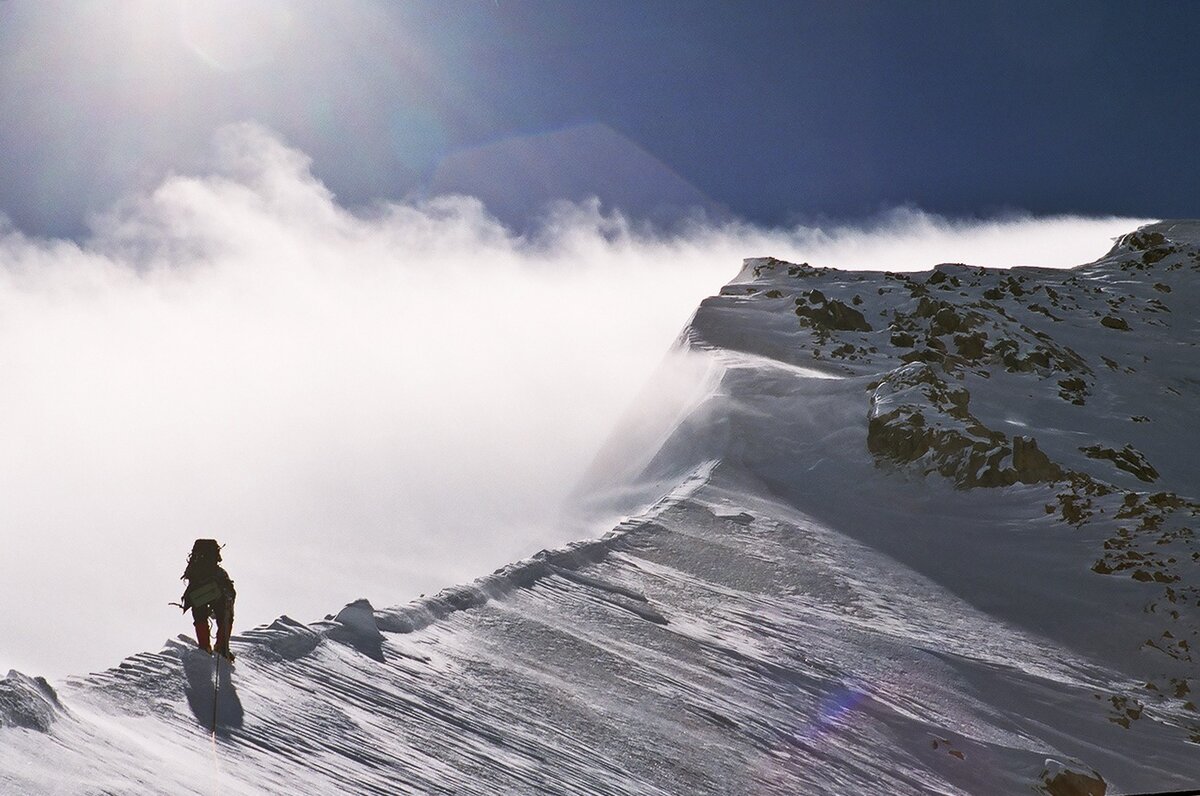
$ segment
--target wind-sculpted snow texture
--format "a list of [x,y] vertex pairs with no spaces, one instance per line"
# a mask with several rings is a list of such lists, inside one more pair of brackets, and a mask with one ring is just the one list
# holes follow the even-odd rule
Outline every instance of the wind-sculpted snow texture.
[[[313,626],[282,619],[234,638],[239,663],[220,682],[213,741],[213,661],[183,641],[57,686],[15,672],[0,683],[0,791],[19,793],[897,794],[1116,793],[1200,787],[1200,718],[1194,650],[1200,642],[1200,548],[1195,541],[1198,432],[1192,420],[1200,391],[1200,224],[1162,223],[1124,237],[1104,260],[1072,270],[990,270],[947,264],[921,274],[833,271],[767,259],[749,260],[737,279],[698,309],[683,345],[721,370],[715,391],[662,433],[642,483],[675,483],[671,493],[603,538],[548,552],[405,607],[376,611],[364,600]],[[592,492],[629,490],[595,474]]]

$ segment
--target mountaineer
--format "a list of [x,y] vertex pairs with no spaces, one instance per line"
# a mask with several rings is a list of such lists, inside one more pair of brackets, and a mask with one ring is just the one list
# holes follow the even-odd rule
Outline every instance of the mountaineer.
[[[182,578],[188,581],[181,603],[184,612],[191,607],[198,647],[209,653],[216,652],[232,662],[234,658],[228,647],[232,628],[236,595],[233,582],[219,563],[221,559],[220,547],[215,539],[197,539],[194,543]],[[215,647],[210,645],[210,617],[216,618],[217,630]]]

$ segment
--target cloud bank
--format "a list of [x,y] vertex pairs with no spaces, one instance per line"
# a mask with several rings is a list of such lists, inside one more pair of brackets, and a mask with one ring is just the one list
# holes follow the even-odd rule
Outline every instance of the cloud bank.
[[656,234],[590,203],[557,205],[534,235],[515,236],[468,196],[347,210],[311,173],[308,159],[256,125],[237,125],[220,133],[213,170],[202,176],[171,176],[92,221],[92,234],[81,242],[33,239],[8,226],[0,231],[0,494],[6,552],[0,559],[0,665],[53,676],[107,666],[191,627],[167,603],[181,592],[180,573],[192,538],[211,535],[226,543],[226,563],[239,588],[238,627],[262,623],[284,613],[309,622],[362,595],[385,606],[468,579],[582,532],[559,508],[617,420],[653,373],[699,301],[738,273],[742,257],[763,255],[851,268],[921,269],[943,261],[1064,266],[1092,260],[1141,220],[1061,218],[956,222],[909,210],[894,211],[865,226],[768,230],[734,223]]

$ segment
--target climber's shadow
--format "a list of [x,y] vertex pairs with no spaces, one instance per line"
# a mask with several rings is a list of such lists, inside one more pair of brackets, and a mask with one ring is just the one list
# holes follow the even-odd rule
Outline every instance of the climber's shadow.
[[[228,661],[197,650],[185,651],[182,660],[186,680],[185,691],[188,704],[198,723],[207,730],[213,730],[214,710],[214,691],[216,696],[216,730],[218,734],[243,727],[244,711],[231,677],[233,666]],[[214,689],[215,677],[219,660],[219,688]]]

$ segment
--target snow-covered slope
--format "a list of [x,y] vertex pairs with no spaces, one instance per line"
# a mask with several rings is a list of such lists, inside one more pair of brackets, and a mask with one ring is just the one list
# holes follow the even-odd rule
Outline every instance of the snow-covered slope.
[[[710,363],[711,391],[655,430],[634,421],[599,461],[587,493],[625,495],[666,483],[670,493],[605,537],[547,553],[409,606],[375,611],[364,600],[311,627],[284,619],[236,638],[237,669],[223,669],[215,706],[212,660],[183,642],[128,659],[116,669],[54,685],[14,672],[0,683],[0,791],[19,793],[518,793],[677,794],[1114,793],[1200,787],[1200,729],[1194,649],[1200,641],[1200,549],[1192,533],[1198,511],[1195,406],[1200,393],[1200,223],[1169,221],[1128,235],[1101,261],[1072,270],[988,270],[949,264],[921,274],[847,273],[759,258],[699,309],[684,338],[689,357]],[[612,478],[630,438],[654,441],[635,484]]]

